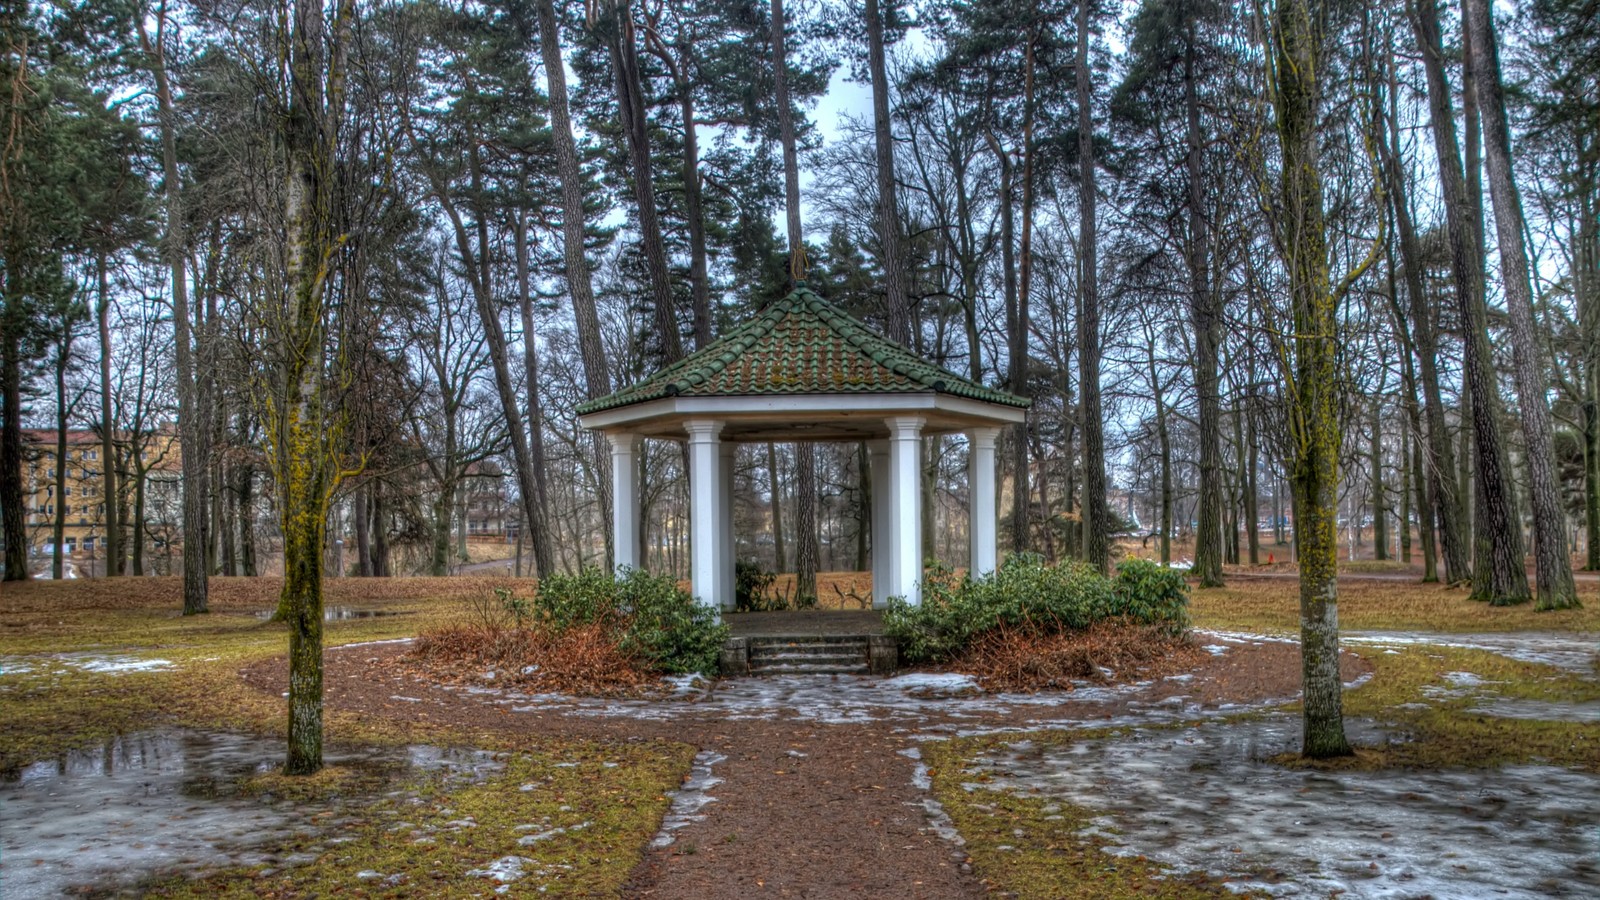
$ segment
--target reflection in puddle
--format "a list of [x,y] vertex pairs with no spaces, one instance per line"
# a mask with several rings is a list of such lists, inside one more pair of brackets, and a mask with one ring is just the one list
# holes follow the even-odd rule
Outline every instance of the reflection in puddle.
[[[361,609],[347,606],[329,606],[324,608],[323,615],[323,621],[337,621],[387,617],[403,615],[402,611]],[[255,618],[264,621],[271,620],[276,610],[263,610],[254,613]]]
[[667,792],[672,804],[664,818],[660,829],[651,846],[658,849],[670,846],[676,839],[675,832],[690,824],[704,819],[704,814],[700,812],[708,803],[716,802],[716,798],[709,793],[710,789],[722,783],[723,779],[712,775],[713,767],[725,761],[727,757],[714,751],[702,750],[695,755],[690,772],[679,789]]
[[[317,805],[240,796],[240,781],[279,766],[283,752],[282,741],[245,736],[176,730],[138,733],[113,739],[97,750],[76,752],[8,773],[0,787],[0,858],[7,860],[3,896],[8,900],[56,897],[75,887],[93,885],[98,889],[125,888],[157,873],[236,865],[292,865],[316,858],[273,858],[271,850],[292,835],[305,833],[314,814],[329,811]],[[414,747],[354,756],[328,756],[329,765],[401,766],[424,772],[443,771],[447,778],[483,778],[502,764],[480,751]],[[336,829],[338,820],[320,823]]]
[[[1299,720],[1275,717],[1267,720],[1137,732],[1128,737],[1041,748],[1024,740],[979,758],[971,772],[992,776],[992,783],[964,785],[970,790],[999,790],[1040,795],[1107,812],[1096,821],[1096,830],[1115,842],[1121,855],[1144,855],[1180,871],[1203,871],[1232,879],[1232,885],[1292,897],[1323,897],[1335,892],[1348,897],[1597,896],[1600,878],[1594,864],[1600,845],[1600,775],[1552,767],[1524,766],[1475,771],[1316,772],[1287,769],[1260,760],[1298,747]],[[1388,737],[1371,724],[1351,720],[1351,737],[1365,744]]]

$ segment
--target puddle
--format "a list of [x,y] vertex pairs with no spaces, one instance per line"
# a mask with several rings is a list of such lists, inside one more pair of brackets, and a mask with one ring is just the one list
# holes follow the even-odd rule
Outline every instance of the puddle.
[[[347,606],[329,606],[324,608],[323,615],[323,621],[339,621],[388,617],[404,615],[402,611],[360,609]],[[271,620],[276,610],[264,610],[253,613],[254,617],[263,621]]]
[[[76,752],[10,772],[0,784],[0,858],[6,859],[3,896],[8,900],[56,897],[91,884],[97,890],[123,890],[155,874],[234,865],[289,865],[311,861],[307,858],[274,858],[270,851],[292,835],[310,833],[305,823],[326,807],[237,795],[238,781],[282,764],[282,740],[181,730],[133,733],[110,741],[97,750]],[[388,764],[444,774],[447,779],[482,779],[503,765],[485,752],[420,746],[355,756],[328,756],[329,764]]]
[[709,793],[710,789],[722,783],[723,779],[712,775],[714,766],[726,761],[726,756],[712,751],[702,750],[695,755],[690,772],[679,789],[667,792],[672,804],[663,820],[660,830],[652,841],[651,847],[659,849],[672,845],[676,839],[676,832],[690,824],[704,819],[704,814],[700,812],[709,803],[716,802],[716,798]]
[[[1092,830],[1116,842],[1118,855],[1142,855],[1180,871],[1206,871],[1240,889],[1259,889],[1280,897],[1571,897],[1600,895],[1600,828],[1600,775],[1552,767],[1520,766],[1501,770],[1320,773],[1285,769],[1259,760],[1299,747],[1299,719],[1276,717],[1268,720],[1206,725],[1175,731],[1139,730],[1129,737],[1042,748],[1023,740],[979,759],[971,771],[992,776],[992,783],[964,785],[969,790],[999,790],[1033,794],[1105,811]],[[1368,743],[1388,736],[1370,722],[1349,721],[1351,737]]]

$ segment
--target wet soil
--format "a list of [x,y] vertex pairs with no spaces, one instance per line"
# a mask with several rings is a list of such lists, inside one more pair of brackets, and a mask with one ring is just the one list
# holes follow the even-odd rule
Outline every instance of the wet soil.
[[[915,750],[921,740],[963,734],[1159,721],[1214,716],[1295,697],[1300,677],[1298,646],[1281,641],[1216,638],[1218,648],[1191,673],[1157,681],[1027,695],[983,695],[970,681],[945,675],[891,679],[830,676],[730,680],[711,690],[687,692],[677,701],[586,700],[505,690],[444,686],[423,681],[399,664],[405,644],[358,645],[328,652],[325,680],[328,705],[369,714],[467,727],[589,739],[661,739],[690,743],[703,751],[685,816],[646,855],[633,876],[628,896],[709,900],[766,895],[778,897],[956,898],[982,896],[987,890],[930,816],[925,776],[919,777]],[[286,662],[280,659],[255,664],[240,673],[248,684],[277,695],[286,688]],[[1347,683],[1372,671],[1368,662],[1347,654],[1342,667]]]

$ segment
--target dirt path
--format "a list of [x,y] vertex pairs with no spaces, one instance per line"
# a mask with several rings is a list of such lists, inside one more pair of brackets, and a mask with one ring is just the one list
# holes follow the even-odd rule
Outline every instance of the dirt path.
[[[984,895],[987,887],[967,867],[961,847],[943,838],[929,812],[938,808],[916,777],[915,749],[921,741],[976,731],[1069,727],[1134,720],[1148,722],[1214,715],[1293,696],[1299,675],[1298,647],[1284,642],[1236,640],[1189,675],[1135,685],[1036,695],[978,695],[951,676],[736,679],[686,699],[663,701],[602,701],[527,695],[514,690],[474,691],[422,681],[403,666],[404,644],[358,645],[328,652],[326,681],[329,706],[374,715],[547,736],[621,740],[658,739],[681,741],[715,753],[709,802],[662,847],[647,851],[630,884],[629,897],[711,900],[767,896],[782,897],[963,898]],[[241,672],[247,684],[278,694],[286,683],[284,660],[270,660]],[[1345,660],[1345,679],[1353,680],[1371,667],[1353,655]]]

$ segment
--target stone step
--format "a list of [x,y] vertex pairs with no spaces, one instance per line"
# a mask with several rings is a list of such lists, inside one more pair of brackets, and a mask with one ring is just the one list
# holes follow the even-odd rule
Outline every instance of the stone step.
[[768,635],[729,638],[722,651],[722,670],[724,675],[839,674],[886,674],[892,672],[896,663],[894,641],[878,636],[850,634],[840,635]]
[[750,674],[764,676],[797,675],[864,675],[869,673],[868,665],[864,660],[852,665],[836,665],[793,663],[777,665],[768,665],[752,666]]
[[820,665],[843,666],[866,665],[868,658],[867,653],[863,650],[856,653],[834,653],[830,654],[810,653],[794,653],[752,656],[750,661],[752,669],[761,670],[774,666],[791,665]]
[[869,650],[869,645],[864,641],[859,642],[771,643],[763,643],[751,642],[750,651],[752,657],[784,655],[828,655],[851,654],[865,656]]

